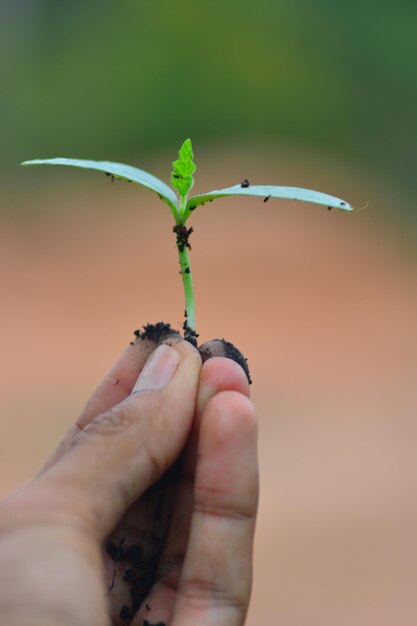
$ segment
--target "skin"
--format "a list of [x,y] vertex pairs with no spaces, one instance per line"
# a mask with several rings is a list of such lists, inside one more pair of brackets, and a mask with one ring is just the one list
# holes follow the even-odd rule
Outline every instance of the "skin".
[[[131,392],[146,362],[157,347],[153,342],[140,339],[126,350],[93,394],[82,413],[53,455],[34,479],[5,498],[0,504],[0,622],[13,626],[103,626],[168,624],[172,626],[236,626],[244,624],[251,590],[253,540],[258,498],[257,423],[246,377],[241,367],[229,359],[215,357],[202,364],[198,351],[182,339],[170,338],[165,341],[177,355],[177,364],[171,381],[162,389]],[[114,562],[102,548],[110,540],[118,544],[122,536],[126,546],[142,542],[149,519],[149,510],[156,505],[150,494],[167,491],[170,520],[155,582],[137,613],[126,620],[120,617],[121,608],[129,601],[129,584],[123,579],[128,564]],[[179,456],[176,484],[167,486],[165,472]],[[153,492],[144,493],[154,483]]]

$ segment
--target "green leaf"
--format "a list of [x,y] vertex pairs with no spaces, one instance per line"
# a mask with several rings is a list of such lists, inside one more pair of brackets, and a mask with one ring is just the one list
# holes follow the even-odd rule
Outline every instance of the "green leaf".
[[323,193],[311,190],[296,187],[252,185],[246,186],[236,185],[234,186],[209,192],[191,197],[187,203],[185,213],[185,218],[187,218],[192,210],[199,206],[215,199],[230,196],[258,196],[263,197],[265,201],[270,198],[288,199],[313,203],[325,206],[329,208],[336,208],[350,211],[354,209],[345,201],[339,198]]
[[171,181],[173,188],[177,190],[179,194],[182,198],[186,196],[194,185],[194,179],[192,175],[196,169],[193,159],[194,158],[191,140],[186,138],[179,151],[179,159],[172,163],[173,169],[171,176]]
[[40,159],[25,161],[21,164],[25,166],[40,165],[61,165],[101,171],[115,178],[133,182],[143,186],[158,194],[159,197],[169,205],[172,211],[176,214],[178,209],[178,201],[176,196],[172,189],[161,180],[147,172],[129,165],[119,163],[104,161],[83,160],[63,158],[54,158],[52,159]]

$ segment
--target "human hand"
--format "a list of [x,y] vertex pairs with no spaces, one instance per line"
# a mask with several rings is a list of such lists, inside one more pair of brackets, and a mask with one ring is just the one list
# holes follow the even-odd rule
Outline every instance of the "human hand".
[[[96,390],[83,412],[39,476],[4,499],[0,505],[0,621],[10,626],[98,626],[131,624],[137,626],[168,624],[175,626],[236,626],[244,623],[251,587],[251,558],[258,489],[256,446],[256,421],[244,372],[231,360],[213,357],[202,365],[197,351],[188,343],[175,338],[156,350],[153,342],[141,340],[130,346]],[[149,375],[157,360],[147,360],[152,352],[160,357],[158,390]]]

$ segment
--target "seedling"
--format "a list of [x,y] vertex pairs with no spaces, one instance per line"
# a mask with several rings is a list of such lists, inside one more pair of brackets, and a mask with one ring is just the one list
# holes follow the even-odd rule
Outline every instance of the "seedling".
[[259,196],[266,202],[273,198],[289,199],[323,205],[330,209],[335,208],[351,211],[352,207],[346,201],[320,192],[294,187],[263,185],[251,185],[247,178],[233,186],[189,197],[194,181],[193,175],[196,169],[191,140],[186,138],[179,151],[179,158],[172,163],[173,169],[171,175],[172,188],[156,177],[145,171],[128,165],[106,161],[95,161],[63,158],[41,159],[25,161],[21,165],[62,165],[102,171],[113,180],[118,179],[144,186],[154,192],[170,209],[175,222],[173,229],[175,234],[185,298],[184,337],[196,346],[195,306],[194,293],[189,253],[191,249],[189,240],[194,228],[185,226],[196,208],[217,199],[232,196]]

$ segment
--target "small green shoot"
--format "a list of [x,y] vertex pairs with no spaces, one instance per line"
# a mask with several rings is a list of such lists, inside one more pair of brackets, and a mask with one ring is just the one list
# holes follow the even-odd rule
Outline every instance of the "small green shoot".
[[186,139],[181,147],[179,151],[179,159],[178,159],[172,163],[173,169],[171,176],[171,182],[173,187],[178,193],[181,199],[185,199],[189,193],[194,184],[194,179],[192,175],[196,169],[193,159],[193,153],[191,141],[190,139]]
[[233,186],[189,197],[190,192],[194,184],[193,174],[196,169],[191,140],[186,138],[179,151],[178,158],[172,164],[171,182],[172,188],[156,177],[143,170],[128,165],[106,161],[95,161],[63,158],[41,159],[25,161],[21,165],[62,165],[101,171],[112,178],[138,184],[147,188],[156,193],[163,202],[168,205],[175,221],[174,232],[175,233],[185,297],[185,310],[184,337],[196,346],[195,306],[194,293],[189,255],[190,245],[188,240],[194,228],[187,228],[186,223],[196,208],[214,200],[230,196],[259,196],[266,202],[271,198],[290,199],[322,205],[330,209],[334,208],[351,211],[352,207],[344,200],[319,192],[296,187],[251,185],[247,179]]

